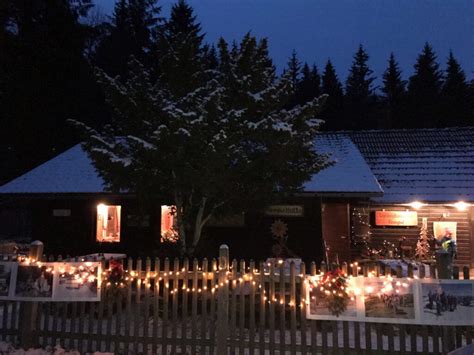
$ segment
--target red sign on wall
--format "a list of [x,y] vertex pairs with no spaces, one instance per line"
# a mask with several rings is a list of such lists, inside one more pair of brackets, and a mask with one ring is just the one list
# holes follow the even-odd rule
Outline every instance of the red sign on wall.
[[375,224],[378,226],[418,226],[417,212],[413,211],[375,211]]

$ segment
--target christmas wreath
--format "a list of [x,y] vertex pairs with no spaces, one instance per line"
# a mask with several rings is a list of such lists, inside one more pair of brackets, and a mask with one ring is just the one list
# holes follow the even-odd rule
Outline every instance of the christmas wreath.
[[347,282],[347,276],[339,269],[329,271],[314,278],[310,284],[311,290],[316,294],[316,298],[320,297],[325,299],[327,308],[333,315],[338,316],[342,314],[347,308],[349,301],[351,298],[348,291]]
[[109,268],[105,272],[105,282],[106,286],[105,293],[105,298],[108,299],[113,300],[117,297],[121,296],[124,292],[125,272],[122,265],[121,261],[117,260],[111,259],[109,264]]

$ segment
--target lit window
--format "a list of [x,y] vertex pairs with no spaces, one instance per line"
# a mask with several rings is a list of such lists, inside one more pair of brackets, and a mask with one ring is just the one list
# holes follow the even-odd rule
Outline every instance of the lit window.
[[176,224],[176,207],[172,206],[162,205],[161,208],[161,242],[167,242],[176,243],[179,238],[177,231]]
[[97,221],[96,242],[120,242],[120,235],[121,213],[121,206],[115,205],[109,205],[99,204],[97,207]]

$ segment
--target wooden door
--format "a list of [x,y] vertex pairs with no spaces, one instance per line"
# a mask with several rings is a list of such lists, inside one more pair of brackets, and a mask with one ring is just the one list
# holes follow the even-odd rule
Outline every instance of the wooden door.
[[323,238],[326,244],[328,254],[329,262],[336,262],[337,258],[341,262],[345,261],[350,262],[350,228],[349,207],[349,203],[329,202],[322,203],[322,230]]

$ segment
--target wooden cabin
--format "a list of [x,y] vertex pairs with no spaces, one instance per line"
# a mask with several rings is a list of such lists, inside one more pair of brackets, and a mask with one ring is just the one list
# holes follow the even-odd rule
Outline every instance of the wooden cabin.
[[[474,127],[463,128],[331,132],[320,134],[315,143],[317,151],[331,154],[334,164],[315,175],[304,186],[303,192],[257,213],[246,213],[210,221],[203,234],[201,256],[216,256],[219,244],[225,243],[230,246],[231,257],[243,257],[261,260],[271,256],[299,256],[306,260],[321,260],[326,256],[333,261],[354,260],[362,257],[353,242],[365,235],[372,249],[381,248],[384,242],[398,245],[402,236],[406,256],[413,254],[422,224],[426,222],[429,236],[435,234],[434,228],[453,228],[459,249],[458,264],[474,266],[474,158]],[[169,243],[162,243],[163,237],[168,235],[170,201],[157,201],[153,205],[142,206],[133,194],[117,194],[107,192],[104,183],[95,170],[91,160],[79,144],[49,161],[0,187],[0,237],[9,240],[41,240],[46,244],[46,252],[77,255],[99,252],[121,252],[131,255],[147,255],[174,256]],[[282,232],[287,242],[282,246],[277,237]]]
[[462,266],[474,266],[474,126],[460,128],[393,130],[348,132],[348,135],[357,146],[383,190],[383,195],[371,199],[369,204],[353,205],[353,219],[360,220],[359,213],[369,222],[369,228],[372,246],[380,247],[384,240],[397,245],[402,237],[407,237],[404,242],[409,254],[413,255],[423,222],[426,223],[428,236],[437,238],[449,228],[457,242],[458,252],[456,263]]

